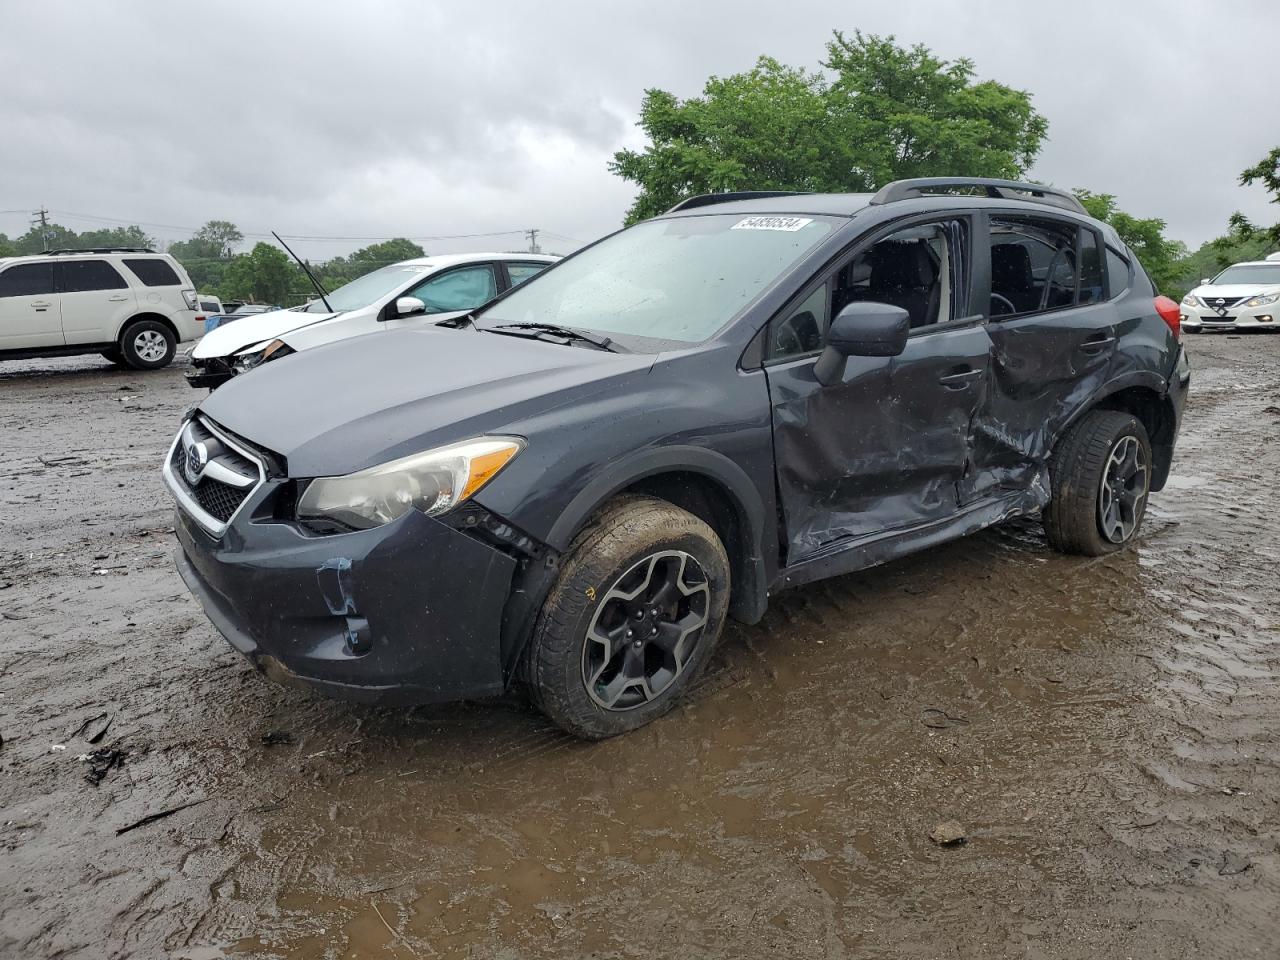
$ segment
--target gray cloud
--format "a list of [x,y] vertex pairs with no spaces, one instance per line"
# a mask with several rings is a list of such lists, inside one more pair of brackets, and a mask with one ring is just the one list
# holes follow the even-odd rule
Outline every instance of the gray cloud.
[[[1263,37],[1275,23],[1268,0],[1230,4],[1077,2],[1067,8],[1005,2],[836,4],[797,0],[784,5],[660,0],[642,6],[595,2],[469,4],[274,2],[201,4],[8,4],[0,44],[7,81],[0,102],[0,210],[30,207],[184,227],[223,217],[250,231],[361,237],[486,233],[534,226],[585,241],[617,227],[633,191],[604,168],[615,148],[640,143],[634,123],[644,88],[657,85],[685,96],[696,94],[708,76],[746,70],[760,53],[814,67],[831,28],[896,34],[902,41],[924,43],[946,58],[970,56],[981,74],[1030,91],[1050,123],[1050,138],[1033,173],[1044,180],[1117,194],[1125,210],[1168,220],[1172,235],[1193,244],[1222,231],[1227,216],[1236,208],[1265,223],[1280,217],[1261,190],[1236,187],[1236,175],[1279,142],[1271,85],[1223,60],[1222,39]],[[509,248],[522,242],[516,235],[429,243],[431,250]],[[307,243],[315,257],[348,251],[360,242]],[[0,214],[0,231],[23,232],[26,216]],[[101,225],[59,214],[55,218],[79,230]],[[183,231],[156,228],[153,234],[177,240]]]

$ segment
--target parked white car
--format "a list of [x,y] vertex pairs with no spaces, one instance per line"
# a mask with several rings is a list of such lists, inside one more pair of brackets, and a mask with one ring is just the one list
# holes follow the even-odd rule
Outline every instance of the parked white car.
[[1186,296],[1181,303],[1181,327],[1192,333],[1211,330],[1280,330],[1280,255],[1274,254],[1263,261],[1241,262],[1228,267],[1212,279],[1206,279]]
[[204,332],[194,286],[182,266],[170,256],[139,248],[56,251],[39,255],[0,259],[0,360],[98,353],[115,363],[141,369],[157,369],[171,362],[179,342],[197,338]]
[[194,347],[188,382],[194,387],[214,387],[262,363],[320,345],[376,331],[437,322],[464,314],[537,274],[559,258],[537,254],[475,253],[426,257],[400,262],[371,272],[327,294],[329,309],[318,299],[302,307],[244,318],[211,331]]

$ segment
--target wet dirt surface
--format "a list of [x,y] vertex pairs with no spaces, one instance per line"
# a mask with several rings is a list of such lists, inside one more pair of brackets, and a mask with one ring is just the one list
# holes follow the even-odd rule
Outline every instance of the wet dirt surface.
[[[1280,930],[1280,514],[1280,338],[1191,337],[1193,392],[1169,488],[1153,499],[1140,544],[1124,554],[1094,561],[1051,553],[1034,521],[1005,526],[895,564],[780,595],[762,625],[731,628],[696,696],[647,730],[596,746],[569,740],[514,697],[493,703],[392,711],[335,704],[266,683],[216,635],[173,571],[170,510],[157,469],[182,410],[195,398],[176,368],[154,374],[123,373],[86,359],[0,364],[0,957],[743,957],[1274,957]],[[929,833],[953,820],[969,840],[943,847]]]

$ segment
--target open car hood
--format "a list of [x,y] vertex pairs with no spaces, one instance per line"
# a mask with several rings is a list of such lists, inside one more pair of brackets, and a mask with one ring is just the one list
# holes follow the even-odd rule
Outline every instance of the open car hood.
[[284,334],[340,316],[340,313],[312,313],[297,311],[281,310],[244,317],[221,326],[203,336],[192,352],[192,356],[197,359],[229,357],[252,345],[280,337]]

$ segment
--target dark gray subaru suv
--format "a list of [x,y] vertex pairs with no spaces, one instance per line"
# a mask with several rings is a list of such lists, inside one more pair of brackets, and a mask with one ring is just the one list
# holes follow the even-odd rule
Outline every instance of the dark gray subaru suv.
[[693,198],[659,217],[600,240],[467,318],[424,329],[384,331],[298,354],[238,377],[205,400],[182,426],[163,469],[177,504],[178,569],[219,630],[268,674],[344,698],[371,701],[431,701],[491,696],[520,681],[555,722],[583,737],[602,738],[635,728],[667,711],[703,669],[727,618],[759,621],[772,592],[887,561],[1015,516],[1040,511],[1049,542],[1062,551],[1096,555],[1122,548],[1137,536],[1149,494],[1165,485],[1189,380],[1175,303],[1157,295],[1141,266],[1110,227],[1090,218],[1070,194],[1024,183],[953,178],[896,182],[873,195],[726,194]]

